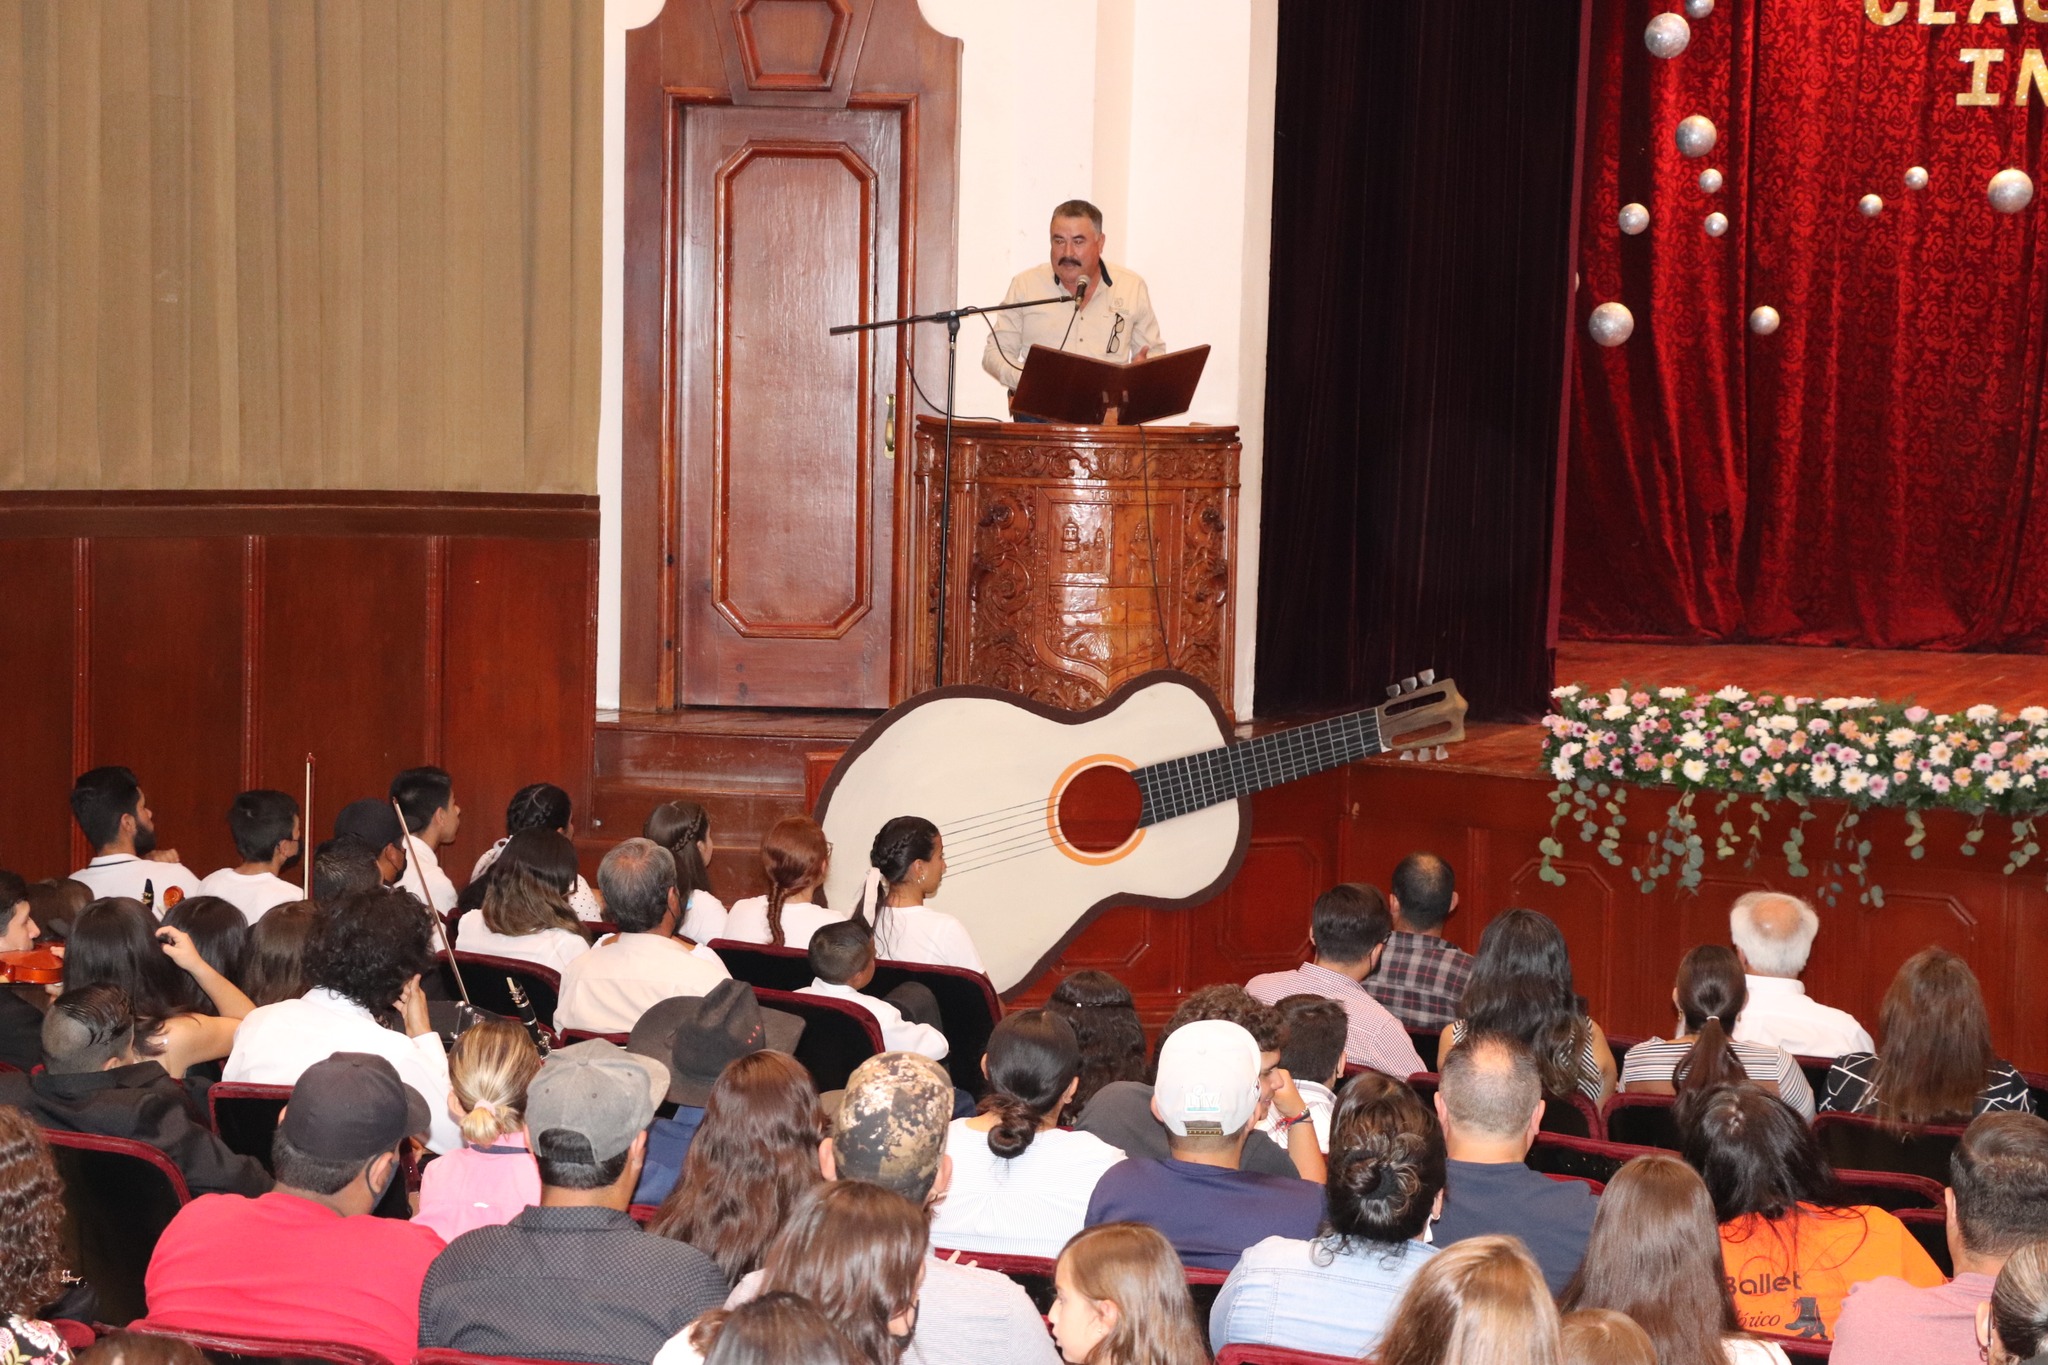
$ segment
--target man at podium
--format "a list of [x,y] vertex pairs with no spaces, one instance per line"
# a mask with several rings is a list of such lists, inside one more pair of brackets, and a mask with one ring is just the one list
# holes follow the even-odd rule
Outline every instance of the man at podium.
[[1014,392],[1021,379],[1023,362],[1034,344],[1122,363],[1141,360],[1160,347],[1160,334],[1144,280],[1123,266],[1103,261],[1102,212],[1091,203],[1076,199],[1059,204],[1052,212],[1049,261],[1022,272],[1012,280],[1004,303],[1059,296],[1077,300],[985,315],[993,329],[982,359],[985,371]]

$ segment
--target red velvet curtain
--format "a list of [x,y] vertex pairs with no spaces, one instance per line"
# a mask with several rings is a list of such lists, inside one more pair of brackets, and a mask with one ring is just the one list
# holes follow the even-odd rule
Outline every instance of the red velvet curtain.
[[[1861,0],[1724,0],[1691,27],[1691,47],[1669,62],[1645,50],[1645,24],[1676,0],[1595,0],[1589,76],[1577,321],[1610,299],[1633,310],[1635,334],[1619,348],[1575,347],[1561,633],[1581,638],[1846,644],[1896,648],[2041,650],[2048,638],[2048,511],[2044,511],[2044,354],[2048,354],[2048,159],[2042,156],[2048,87],[2014,102],[2026,48],[2048,49],[2048,22],[1997,23],[1995,3],[1972,25],[1970,0],[1908,1],[1895,25],[1874,23]],[[1997,170],[2025,168],[2040,188],[2033,205],[2015,217],[1993,211],[1985,187]],[[1973,76],[1963,49],[2003,49],[2005,61],[1988,67],[1997,107],[1958,105]],[[1680,156],[1672,131],[1694,112],[1718,124],[1720,144],[1703,160]],[[1650,230],[1632,238],[1616,230],[1618,208],[1633,200],[1650,209]],[[1767,303],[1784,318],[1775,336],[1751,335],[1745,317]],[[1702,231],[1702,217],[1718,208],[1732,225],[1718,240]],[[1696,182],[1708,166],[1724,172],[1725,189],[1709,195]],[[1914,164],[1929,169],[1927,189],[1909,191],[1903,175]],[[1859,213],[1858,199],[1874,192],[1885,202],[1876,217]],[[1955,14],[1953,24],[1920,24],[1920,11]]]

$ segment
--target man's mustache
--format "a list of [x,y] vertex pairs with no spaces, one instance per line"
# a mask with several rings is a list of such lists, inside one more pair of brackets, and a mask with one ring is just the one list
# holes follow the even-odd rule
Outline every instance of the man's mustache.
[[1058,263],[1062,265],[1080,266],[1082,262],[1075,258],[1062,258]]

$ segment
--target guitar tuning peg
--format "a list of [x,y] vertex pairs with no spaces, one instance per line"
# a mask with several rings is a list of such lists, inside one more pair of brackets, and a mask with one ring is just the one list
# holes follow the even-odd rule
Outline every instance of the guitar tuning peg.
[[1416,761],[1420,763],[1426,763],[1430,761],[1432,756],[1429,748],[1427,746],[1415,751]]
[[1449,756],[1448,751],[1446,746],[1438,745],[1435,751],[1435,758],[1440,761],[1447,760]]
[[1398,761],[1410,762],[1415,761],[1415,751],[1405,749],[1400,752]]
[[1411,675],[1403,680],[1401,685],[1403,692],[1411,692],[1417,690],[1419,684],[1417,676]]
[[1386,685],[1386,693],[1389,698],[1398,698],[1402,693],[1402,689],[1399,683]]
[[1427,669],[1420,672],[1418,676],[1422,684],[1426,686],[1434,683],[1436,679],[1436,675],[1434,669]]

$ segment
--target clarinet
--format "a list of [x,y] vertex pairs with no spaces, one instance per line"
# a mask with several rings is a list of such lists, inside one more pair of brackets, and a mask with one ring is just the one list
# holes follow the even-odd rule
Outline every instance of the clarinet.
[[517,980],[508,976],[505,980],[511,998],[517,1008],[520,1019],[534,1039],[539,1054],[544,1058],[550,1054],[550,1038],[548,1030],[541,1025],[527,993]]

